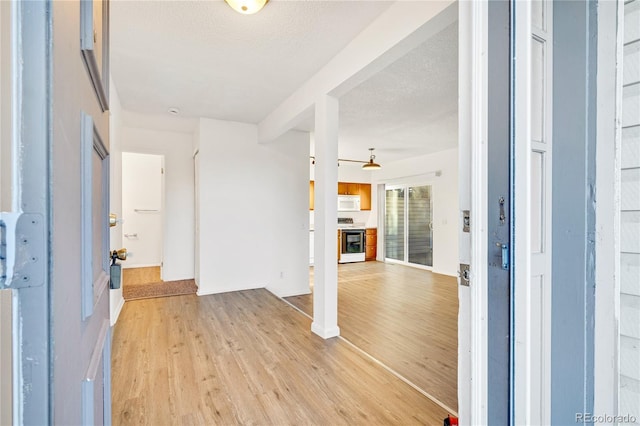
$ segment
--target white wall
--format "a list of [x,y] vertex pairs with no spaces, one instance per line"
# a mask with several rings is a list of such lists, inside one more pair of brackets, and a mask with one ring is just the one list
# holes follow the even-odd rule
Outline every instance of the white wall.
[[[379,183],[392,184],[432,184],[433,196],[433,242],[434,246],[433,267],[434,272],[448,275],[457,276],[458,258],[458,149],[452,149],[428,155],[383,164],[381,169],[373,174],[372,187],[372,194]],[[441,169],[442,173],[440,177],[427,177],[423,174]],[[377,216],[377,202],[372,202],[372,216]]]
[[257,125],[209,119],[201,119],[199,129],[199,190],[200,218],[199,295],[265,287],[278,296],[309,293],[308,278],[308,165],[309,137],[307,133],[291,131],[273,143],[262,145],[257,144]]
[[[121,147],[122,135],[122,109],[116,87],[111,79],[110,84],[109,102],[110,108],[110,118],[109,122],[110,130],[110,139],[109,143],[110,155],[109,159],[110,171],[110,212],[116,214],[118,219],[122,219],[122,202],[121,155],[122,151]],[[124,304],[124,300],[122,292],[122,286],[118,289],[110,290],[110,320],[112,327],[115,323]],[[110,249],[114,250],[122,248],[122,224],[110,228]]]
[[[122,151],[131,152],[164,155],[165,159],[165,213],[163,255],[163,279],[167,281],[185,279],[190,279],[194,277],[194,185],[193,152],[193,132],[187,128],[177,131],[158,127],[155,120],[145,118],[142,114],[127,114],[125,116],[125,123],[122,129]],[[146,126],[154,126],[154,128],[136,128],[136,122]],[[172,117],[160,118],[162,122],[172,121]]]

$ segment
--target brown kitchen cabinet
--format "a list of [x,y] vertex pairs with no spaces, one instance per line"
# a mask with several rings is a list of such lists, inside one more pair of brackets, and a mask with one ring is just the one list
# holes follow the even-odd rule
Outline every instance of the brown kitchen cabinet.
[[[371,210],[371,184],[365,183],[342,182],[338,182],[338,195],[360,195],[361,210]],[[314,181],[310,181],[309,194],[309,210],[314,210]]]
[[361,210],[371,210],[371,184],[367,184],[363,183],[358,185],[360,185],[360,190]]
[[344,182],[338,182],[338,195],[360,195],[360,184],[358,183]]
[[342,182],[338,182],[338,195],[359,195],[361,202],[361,210],[371,210],[371,184],[365,183]]
[[372,260],[376,260],[377,254],[377,228],[367,228],[365,231],[365,260],[368,261]]

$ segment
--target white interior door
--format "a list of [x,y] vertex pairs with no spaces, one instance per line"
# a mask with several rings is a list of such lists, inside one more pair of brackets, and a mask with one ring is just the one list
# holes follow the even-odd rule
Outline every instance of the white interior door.
[[163,178],[164,156],[158,155],[122,152],[122,184],[123,244],[127,249],[130,255],[126,262],[122,262],[124,268],[162,266],[163,227]]

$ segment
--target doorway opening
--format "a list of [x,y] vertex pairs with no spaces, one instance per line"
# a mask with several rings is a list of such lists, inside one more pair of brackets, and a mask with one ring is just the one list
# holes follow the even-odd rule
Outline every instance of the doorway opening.
[[158,155],[127,152],[122,152],[122,179],[123,183],[122,198],[122,240],[127,252],[127,259],[122,264],[123,291],[126,299],[135,297],[141,286],[162,282],[163,250],[164,176],[164,156]]

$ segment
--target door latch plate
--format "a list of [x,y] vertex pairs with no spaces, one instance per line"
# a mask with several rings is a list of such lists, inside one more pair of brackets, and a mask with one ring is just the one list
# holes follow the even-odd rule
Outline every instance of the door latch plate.
[[465,286],[470,286],[470,265],[468,264],[460,264],[459,272],[460,280],[460,285]]
[[467,233],[470,232],[470,210],[463,210],[463,227],[462,231]]

